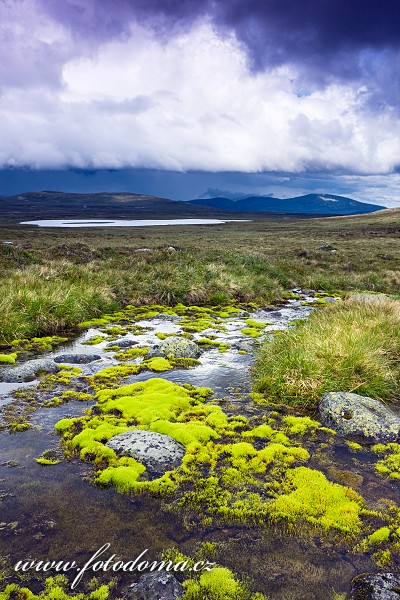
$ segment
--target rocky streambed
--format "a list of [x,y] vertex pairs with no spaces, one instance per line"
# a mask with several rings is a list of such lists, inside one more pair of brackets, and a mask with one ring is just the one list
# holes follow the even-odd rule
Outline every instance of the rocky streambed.
[[[281,406],[256,403],[252,394],[252,369],[257,343],[311,314],[316,297],[310,292],[295,289],[295,297],[278,307],[219,307],[211,310],[198,307],[134,307],[81,325],[83,333],[74,340],[38,354],[22,345],[16,364],[0,368],[1,453],[0,476],[2,483],[1,551],[9,581],[18,580],[9,567],[27,558],[84,562],[106,543],[125,560],[136,558],[145,548],[153,561],[170,547],[190,556],[208,550],[215,562],[248,579],[250,588],[276,600],[335,598],[334,594],[348,594],[353,576],[384,569],[389,537],[394,537],[399,495],[397,480],[382,476],[375,470],[379,456],[368,447],[351,441],[318,421],[320,415],[290,410]],[[116,595],[141,574],[119,574]],[[295,498],[305,488],[320,494]],[[371,535],[385,528],[382,540],[370,540]],[[296,502],[309,506],[309,513],[300,514]],[[337,497],[337,508],[328,506],[328,495]],[[391,543],[391,559],[396,562],[396,543]],[[350,515],[348,519],[338,518],[334,510]],[[33,587],[37,577],[26,576]],[[283,506],[282,497],[291,501]]]

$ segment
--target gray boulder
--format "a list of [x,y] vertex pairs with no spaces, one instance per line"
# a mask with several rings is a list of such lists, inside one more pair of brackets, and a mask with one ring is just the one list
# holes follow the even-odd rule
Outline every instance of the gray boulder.
[[152,573],[147,573],[141,576],[138,582],[130,585],[124,592],[122,596],[124,600],[176,600],[184,595],[184,590],[180,582],[171,574],[167,572],[156,572]]
[[351,295],[348,299],[348,300],[352,301],[363,302],[371,303],[372,302],[379,302],[383,300],[387,300],[388,298],[389,297],[385,294],[381,293],[359,293]]
[[354,578],[352,582],[352,587],[348,599],[351,600],[399,600],[400,596],[400,573],[376,573],[372,574],[364,573]]
[[93,362],[101,359],[101,356],[96,354],[63,354],[63,355],[56,356],[54,360],[58,363],[65,364],[63,363],[76,364],[85,364]]
[[185,448],[170,436],[154,432],[139,430],[133,430],[114,436],[105,444],[112,449],[119,455],[132,457],[144,465],[150,477],[158,477],[162,475],[167,471],[172,470],[180,466],[182,459],[185,454]]
[[132,346],[138,343],[137,341],[129,339],[122,339],[107,343],[106,348],[110,347],[114,347],[116,346],[120,348],[127,348]]
[[0,381],[11,383],[19,383],[34,378],[38,372],[55,373],[60,372],[60,367],[55,363],[53,359],[38,359],[32,360],[19,365],[0,369]]
[[176,358],[197,358],[200,354],[200,348],[196,343],[184,337],[171,336],[162,341],[147,352],[146,358],[159,357],[166,357],[170,355]]
[[386,443],[398,440],[400,436],[400,419],[393,411],[378,400],[346,392],[331,392],[324,395],[320,402],[319,407],[320,418],[323,423],[345,436],[356,437],[363,441],[371,443],[381,442]]

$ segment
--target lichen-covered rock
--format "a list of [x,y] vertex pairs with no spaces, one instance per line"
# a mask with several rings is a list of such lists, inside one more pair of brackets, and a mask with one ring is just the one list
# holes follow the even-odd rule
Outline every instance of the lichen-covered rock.
[[57,363],[66,364],[64,363],[73,364],[85,364],[93,362],[101,359],[101,356],[96,354],[64,354],[58,356],[54,359]]
[[60,368],[53,359],[37,359],[35,360],[28,361],[22,364],[11,367],[7,367],[3,369],[0,369],[0,381],[11,383],[17,383],[34,378],[37,373],[41,371],[48,373],[56,373],[60,371]]
[[183,337],[171,336],[162,341],[157,345],[155,346],[147,353],[146,358],[159,357],[167,357],[171,355],[175,358],[197,358],[200,354],[199,346],[195,342]]
[[177,468],[180,464],[185,453],[184,447],[171,437],[167,435],[154,432],[139,430],[134,430],[119,434],[111,438],[106,445],[112,449],[119,455],[132,457],[144,465],[150,477],[158,477],[162,475],[167,471]]
[[172,574],[165,572],[156,572],[152,573],[147,573],[141,576],[138,582],[131,585],[125,590],[122,596],[124,600],[176,600],[184,595],[184,590],[181,584]]
[[388,295],[381,293],[359,293],[351,295],[348,299],[348,300],[352,301],[363,302],[371,303],[372,302],[380,302],[380,301],[388,299]]
[[398,600],[400,597],[400,573],[376,573],[372,574],[364,573],[354,578],[352,582],[352,587],[349,596],[349,600]]
[[346,392],[331,392],[324,395],[320,402],[319,407],[320,418],[323,423],[345,436],[356,437],[363,441],[373,443],[379,442],[386,443],[398,440],[400,436],[400,419],[393,411],[378,400]]

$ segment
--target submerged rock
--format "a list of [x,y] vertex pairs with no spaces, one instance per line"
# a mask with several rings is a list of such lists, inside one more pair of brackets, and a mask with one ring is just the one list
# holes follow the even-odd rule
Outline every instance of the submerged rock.
[[162,341],[151,349],[147,354],[145,358],[160,357],[167,357],[171,355],[175,358],[197,358],[200,354],[200,348],[196,343],[184,337],[171,336]]
[[26,380],[34,378],[37,373],[41,371],[48,373],[59,373],[60,368],[53,359],[37,359],[35,360],[28,361],[22,364],[11,367],[7,367],[3,369],[0,369],[0,381],[11,383],[16,383],[23,382]]
[[182,597],[184,593],[183,585],[171,574],[167,572],[155,572],[153,573],[147,573],[141,576],[138,582],[130,585],[124,592],[122,596],[123,600],[176,600]]
[[63,355],[56,356],[54,360],[58,363],[65,364],[63,363],[80,364],[85,364],[93,362],[101,359],[101,356],[96,354],[63,354]]
[[167,471],[177,468],[181,463],[182,459],[185,454],[185,448],[170,436],[154,432],[139,430],[133,430],[114,436],[108,441],[106,445],[115,451],[118,455],[129,456],[134,458],[145,466],[148,473],[151,477],[158,477],[162,475]]
[[324,395],[319,406],[320,418],[323,423],[345,436],[357,437],[364,441],[373,443],[378,442],[386,443],[398,440],[400,436],[400,418],[390,409],[381,402],[377,400],[352,393],[342,392],[331,392]]
[[108,343],[105,348],[113,347],[126,348],[128,348],[138,343],[137,341],[130,339],[121,339]]
[[400,596],[400,573],[376,573],[372,574],[364,573],[353,579],[352,586],[349,596],[349,600],[399,600]]

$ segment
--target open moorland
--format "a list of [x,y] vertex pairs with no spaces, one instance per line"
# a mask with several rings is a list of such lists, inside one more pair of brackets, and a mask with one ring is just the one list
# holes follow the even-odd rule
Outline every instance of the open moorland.
[[[14,571],[13,565],[28,558],[75,560],[82,565],[106,542],[112,544],[109,553],[127,562],[147,547],[149,559],[187,565],[167,575],[170,597],[188,600],[339,600],[362,597],[349,594],[353,584],[367,594],[371,584],[351,581],[363,572],[398,572],[400,561],[400,420],[398,407],[400,383],[400,210],[391,209],[360,216],[305,219],[258,217],[249,222],[216,225],[112,228],[52,229],[18,224],[14,218],[0,224],[0,444],[3,460],[0,471],[3,482],[0,555],[3,567],[1,600],[157,598],[160,574],[149,571],[148,580],[137,571],[87,572],[77,590],[70,590],[71,574],[42,581],[55,573]],[[213,570],[196,572],[193,566],[197,560],[213,562]],[[162,439],[170,444],[153,452]]]

